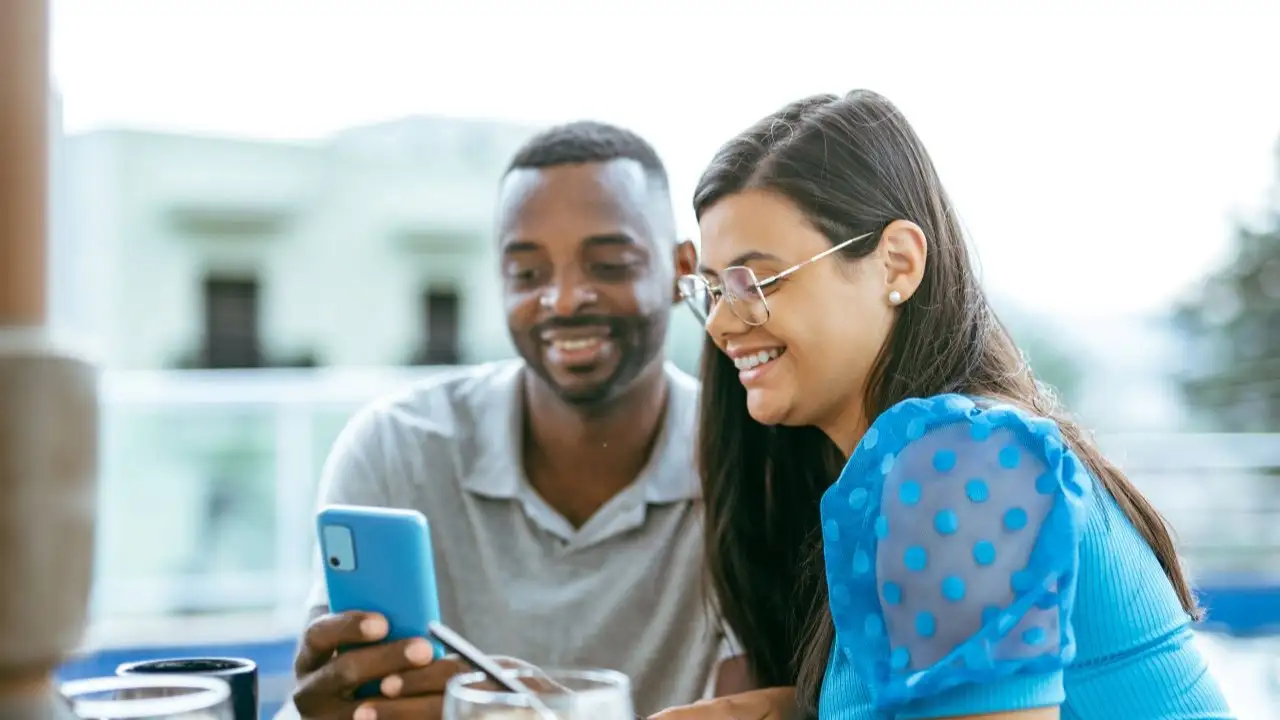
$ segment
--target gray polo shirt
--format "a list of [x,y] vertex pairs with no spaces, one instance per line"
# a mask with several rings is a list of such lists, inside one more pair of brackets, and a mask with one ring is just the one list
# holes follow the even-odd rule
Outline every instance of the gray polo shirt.
[[[361,411],[340,435],[324,468],[318,502],[417,509],[429,518],[443,619],[486,652],[516,657],[544,667],[602,667],[622,671],[632,679],[638,713],[646,714],[704,697],[716,661],[734,653],[705,603],[700,493],[694,459],[697,382],[670,365],[665,368],[671,387],[664,431],[638,480],[604,505],[586,524],[577,529],[539,497],[524,476],[521,460],[521,361],[507,361],[437,376]],[[308,605],[326,606],[327,598],[317,558],[317,578]]]

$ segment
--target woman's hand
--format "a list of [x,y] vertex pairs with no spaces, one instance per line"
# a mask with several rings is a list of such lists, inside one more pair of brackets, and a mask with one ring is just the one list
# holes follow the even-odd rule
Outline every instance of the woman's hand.
[[692,705],[668,709],[651,716],[649,720],[795,720],[795,691],[792,686],[757,690],[701,701]]

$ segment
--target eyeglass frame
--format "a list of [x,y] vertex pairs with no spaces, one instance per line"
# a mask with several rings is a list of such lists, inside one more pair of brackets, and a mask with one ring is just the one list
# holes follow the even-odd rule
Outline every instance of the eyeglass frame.
[[[713,310],[722,297],[727,298],[733,315],[750,327],[760,327],[771,318],[771,311],[764,293],[765,288],[809,265],[827,257],[857,242],[876,235],[873,231],[843,241],[809,258],[783,270],[763,280],[756,279],[755,271],[744,265],[731,266],[724,269],[721,273],[740,268],[748,272],[754,281],[753,286],[758,294],[765,313],[765,318],[756,324],[743,317],[735,308],[733,295],[724,293],[723,283],[715,287],[701,274],[689,274],[682,276],[680,280],[688,278],[705,285],[715,303],[706,312],[705,317],[700,318],[704,326],[709,322]],[[681,290],[681,295],[695,315],[699,314],[690,303],[688,294]]]

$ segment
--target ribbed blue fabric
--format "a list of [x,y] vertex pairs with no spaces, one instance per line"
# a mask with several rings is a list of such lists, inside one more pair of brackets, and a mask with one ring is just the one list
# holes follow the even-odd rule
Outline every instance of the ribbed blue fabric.
[[1016,409],[953,395],[901,402],[877,419],[822,502],[825,558],[836,637],[820,698],[820,720],[875,720],[955,718],[1057,705],[1064,720],[1228,720],[1234,717],[1191,640],[1190,622],[1153,553],[1107,493],[1096,486],[1051,422]]

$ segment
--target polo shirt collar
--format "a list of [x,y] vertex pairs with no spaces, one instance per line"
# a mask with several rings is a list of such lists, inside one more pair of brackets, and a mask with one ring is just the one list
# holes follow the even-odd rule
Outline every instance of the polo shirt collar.
[[[477,455],[462,483],[466,489],[479,495],[499,499],[521,499],[529,486],[524,474],[521,457],[523,401],[521,386],[522,375],[526,368],[523,362],[512,362],[501,367],[484,386],[473,388],[476,394],[469,403],[475,415],[472,428],[475,435],[468,444]],[[644,500],[651,504],[676,503],[700,498],[701,494],[694,461],[694,435],[696,428],[696,394],[687,391],[695,381],[667,362],[664,368],[670,387],[663,429],[648,461],[636,482],[644,487]]]

